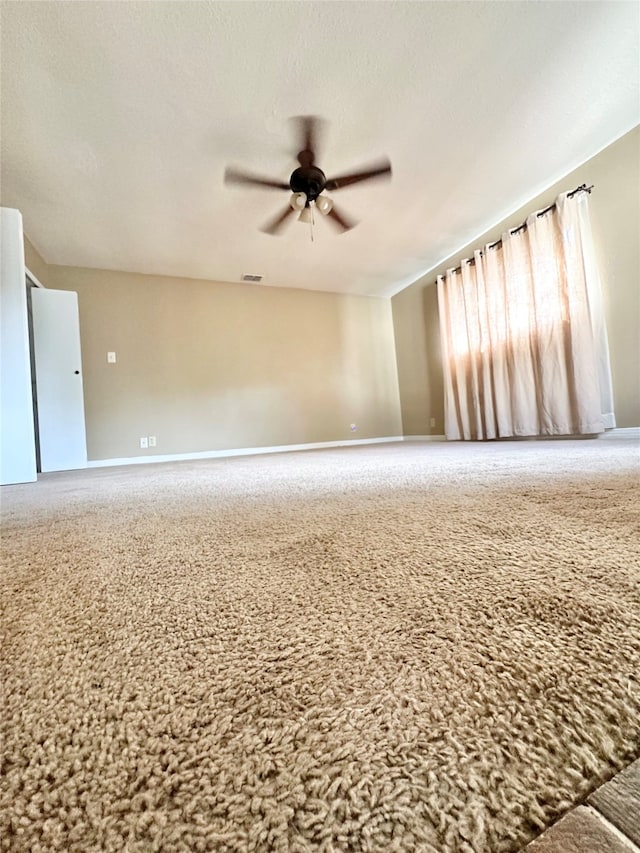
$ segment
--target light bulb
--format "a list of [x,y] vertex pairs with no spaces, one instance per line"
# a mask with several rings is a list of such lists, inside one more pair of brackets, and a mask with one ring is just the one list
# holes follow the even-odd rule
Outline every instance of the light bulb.
[[305,207],[301,212],[298,218],[298,222],[308,223],[312,223],[313,219],[310,207]]
[[305,192],[299,192],[292,195],[290,199],[290,206],[295,210],[300,210],[304,209],[307,203],[307,198]]
[[333,207],[333,201],[329,197],[321,195],[316,199],[316,205],[319,211],[324,215],[329,214]]

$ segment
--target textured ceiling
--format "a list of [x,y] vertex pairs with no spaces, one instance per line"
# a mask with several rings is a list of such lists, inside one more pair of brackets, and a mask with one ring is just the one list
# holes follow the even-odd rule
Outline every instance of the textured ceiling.
[[[2,204],[22,210],[26,232],[49,263],[233,281],[243,273],[263,273],[264,284],[382,295],[396,292],[640,122],[638,50],[639,6],[634,2],[384,2],[21,2],[2,2]],[[307,227],[293,220],[281,237],[269,237],[257,229],[288,201],[285,192],[222,185],[225,165],[233,164],[286,181],[295,164],[296,147],[288,117],[311,112],[328,119],[319,165],[331,176],[386,155],[393,161],[393,179],[349,187],[333,194],[334,201],[360,222],[354,230],[339,235],[326,220],[318,221],[313,244]]]

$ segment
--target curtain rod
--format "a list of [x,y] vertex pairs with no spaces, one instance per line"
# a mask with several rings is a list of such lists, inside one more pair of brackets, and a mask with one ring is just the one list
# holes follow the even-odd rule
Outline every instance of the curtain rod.
[[[580,192],[586,192],[590,194],[595,185],[588,186],[584,183],[567,194],[568,199]],[[545,215],[556,208],[556,202],[537,213],[537,217],[541,217]],[[509,233],[513,235],[528,228],[526,221],[519,226],[513,229],[509,229]],[[502,238],[488,245],[487,249],[494,249],[502,246]],[[475,265],[475,257],[464,261],[465,264],[471,265]],[[463,266],[461,265],[451,271],[453,274],[461,272]],[[485,254],[481,250],[480,255]]]

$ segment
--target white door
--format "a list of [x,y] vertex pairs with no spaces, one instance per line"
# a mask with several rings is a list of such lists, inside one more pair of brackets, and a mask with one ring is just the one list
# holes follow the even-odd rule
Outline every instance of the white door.
[[77,293],[40,288],[31,288],[33,332],[41,471],[45,472],[84,468],[87,464],[87,458],[78,305]]

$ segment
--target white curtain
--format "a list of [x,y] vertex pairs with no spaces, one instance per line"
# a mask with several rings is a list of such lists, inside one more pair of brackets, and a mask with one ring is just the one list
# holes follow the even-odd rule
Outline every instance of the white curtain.
[[445,387],[445,431],[448,439],[489,439],[514,436],[596,434],[615,426],[608,347],[599,279],[594,255],[586,191],[557,197],[555,208],[542,216],[534,213],[526,220],[526,228],[502,236],[502,246],[475,251],[473,264],[463,260],[460,271],[450,270],[437,280]]

